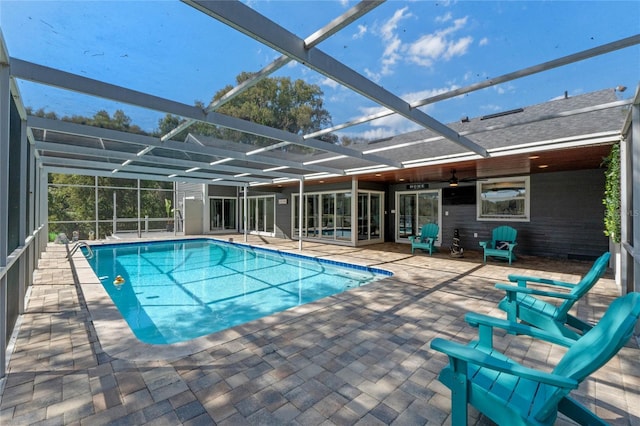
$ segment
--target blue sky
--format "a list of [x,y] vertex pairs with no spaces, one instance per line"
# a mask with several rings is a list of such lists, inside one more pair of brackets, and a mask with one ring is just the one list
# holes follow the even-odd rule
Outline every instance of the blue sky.
[[[640,1],[388,1],[317,47],[409,102],[495,77],[640,33]],[[196,101],[208,102],[224,85],[235,85],[235,76],[244,71],[257,71],[281,55],[184,4],[176,1],[24,1],[0,0],[0,23],[10,56],[190,104]],[[564,94],[574,95],[617,86],[629,87],[620,97],[632,97],[640,80],[640,47],[636,46],[423,107],[424,111],[444,123],[548,101]],[[110,112],[121,109],[145,130],[154,131],[162,114],[26,82],[19,82],[25,105],[67,115],[92,115],[102,108]],[[305,38],[357,3],[352,1],[270,1],[246,1],[252,7],[299,37]],[[336,125],[380,110],[378,106],[299,64],[291,63],[273,76],[290,76],[321,86],[326,105]],[[416,129],[414,124],[394,116],[346,129],[345,134],[376,138]]]

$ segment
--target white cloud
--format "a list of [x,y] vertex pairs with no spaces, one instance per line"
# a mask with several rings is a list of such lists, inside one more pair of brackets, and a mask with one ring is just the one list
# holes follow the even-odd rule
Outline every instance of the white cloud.
[[473,40],[473,38],[469,36],[459,39],[454,42],[450,42],[444,55],[444,58],[448,60],[456,56],[460,56],[464,55],[467,51]]
[[366,34],[368,30],[367,26],[363,25],[358,25],[357,28],[358,28],[358,32],[353,35],[352,38],[355,39],[360,39]]
[[[409,120],[398,114],[392,114],[366,123],[370,129],[364,131],[350,134],[350,136],[357,137],[362,137],[368,139],[377,139],[392,136],[417,130],[423,127]],[[401,96],[406,102],[410,103],[427,98],[459,88],[456,84],[450,86],[437,89],[430,89],[414,92],[406,93]],[[352,119],[374,115],[382,112],[389,111],[386,107],[374,106],[372,107],[364,107],[358,108],[359,115]],[[430,104],[420,107],[420,110],[428,114],[436,108],[434,104]]]
[[482,105],[481,108],[482,110],[494,112],[503,111],[504,109],[502,106],[494,104],[484,104],[486,105]]
[[463,55],[467,53],[473,41],[472,36],[455,37],[455,33],[465,28],[469,17],[455,19],[450,11],[436,18],[436,22],[447,26],[432,33],[424,35],[414,42],[406,43],[400,37],[399,27],[404,20],[414,17],[407,6],[395,11],[392,17],[377,27],[377,33],[384,43],[384,50],[380,62],[380,71],[375,71],[369,68],[364,72],[369,78],[377,82],[383,77],[393,74],[397,65],[404,61],[417,64],[426,67],[431,67],[437,60],[449,60],[454,57]]
[[381,75],[389,75],[393,73],[393,66],[401,59],[401,55],[397,52],[401,51],[402,42],[396,33],[399,23],[403,20],[411,17],[413,15],[407,12],[409,7],[405,7],[396,11],[393,16],[380,27],[380,35],[382,38],[385,45],[383,56],[381,60],[382,67],[379,73]]
[[364,71],[366,77],[373,81],[377,83],[379,82],[381,78],[381,74],[373,71],[368,68],[365,68]]
[[342,86],[334,80],[329,78],[323,78],[317,83],[322,86],[327,86],[332,89],[335,89]]
[[441,59],[448,60],[456,56],[461,56],[465,54],[473,41],[473,37],[469,36],[458,38],[452,38],[453,34],[465,27],[468,19],[468,17],[460,18],[454,20],[451,26],[423,36],[407,47],[408,60],[419,65],[428,67],[433,65],[436,60]]
[[515,87],[512,83],[508,82],[504,82],[506,83],[499,84],[495,86],[493,86],[493,90],[498,94],[503,95],[501,94],[511,93],[515,93]]
[[481,46],[485,46],[489,44],[489,39],[486,37],[482,38],[479,42],[480,47]]
[[395,31],[399,23],[404,19],[411,17],[412,15],[411,13],[407,13],[408,7],[404,7],[404,8],[397,10],[391,18],[381,26],[381,35],[385,40],[389,40],[397,37]]
[[[460,86],[453,84],[451,86],[435,89],[427,89],[415,92],[412,92],[401,95],[402,99],[409,103],[412,103],[421,100],[430,98],[437,95],[455,90],[459,88]],[[424,111],[425,107],[420,107]]]
[[447,12],[446,14],[435,18],[435,21],[441,23],[443,23],[451,20],[452,18],[452,14],[451,12]]

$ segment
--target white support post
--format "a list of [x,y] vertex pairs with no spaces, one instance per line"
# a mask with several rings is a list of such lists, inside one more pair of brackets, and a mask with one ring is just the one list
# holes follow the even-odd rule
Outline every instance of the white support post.
[[117,233],[117,198],[115,190],[113,193],[113,200],[112,202],[113,206],[112,211],[113,209],[113,217],[112,230],[112,234],[114,237]]
[[38,191],[39,200],[38,207],[38,220],[41,225],[44,225],[45,236],[42,240],[42,251],[45,251],[48,243],[49,228],[48,219],[48,174],[43,167],[41,160],[37,161],[38,181],[39,190]]
[[[632,160],[631,156],[632,152],[632,138],[629,137],[620,141],[620,190],[621,196],[620,203],[621,223],[619,251],[617,254],[612,250],[610,262],[614,268],[616,284],[620,287],[617,289],[623,294],[633,291],[633,278],[630,273],[632,271],[633,261],[632,255],[628,251],[629,246],[624,243],[632,240],[633,236],[629,234],[632,227],[633,217],[624,213],[633,211],[632,198],[633,185],[631,180],[632,176]],[[610,240],[610,248],[616,244]],[[617,259],[613,257],[616,255]]]
[[[0,63],[0,269],[5,268],[8,262],[8,242],[9,168],[10,160],[9,156],[10,134],[10,72],[9,65],[5,63]],[[0,276],[0,323],[2,323],[2,327],[0,327],[0,378],[5,377],[6,371],[7,330],[8,317],[7,306],[7,287],[8,283],[6,273]]]
[[[178,196],[176,188],[176,182],[172,182],[172,192],[173,204],[172,213],[171,211],[173,218],[173,236],[177,235],[176,211],[176,207],[178,204]],[[185,203],[184,199],[187,197],[183,196],[183,204]]]
[[301,178],[299,182],[299,195],[298,218],[298,227],[299,231],[298,242],[298,248],[301,252],[302,248],[302,239],[304,219],[303,217],[304,209],[304,178]]
[[248,240],[248,214],[247,210],[248,206],[248,188],[246,184],[243,188],[243,196],[244,194],[243,201],[244,206],[243,211],[243,222],[244,240],[245,244]]
[[[33,280],[33,272],[37,267],[36,257],[39,250],[39,241],[42,237],[42,231],[35,235],[35,231],[38,227],[36,225],[37,211],[35,193],[36,195],[36,183],[39,176],[36,167],[36,156],[34,151],[35,147],[31,145],[31,152],[28,159],[29,167],[29,185],[28,192],[29,206],[27,228],[27,232],[32,235],[34,239],[29,250],[28,273],[28,281],[30,284]],[[26,120],[24,123],[23,134],[27,142],[30,143],[26,136]]]
[[[20,214],[19,218],[18,233],[20,246],[25,247],[27,236],[27,223],[28,215],[26,214],[27,206],[27,174],[28,168],[26,167],[27,161],[27,151],[28,143],[26,135],[27,131],[26,120],[21,120],[20,125],[20,149],[19,160],[20,168],[19,187],[20,185],[19,210]],[[19,276],[18,280],[19,284],[18,289],[19,294],[18,301],[18,314],[24,314],[24,296],[26,292],[26,281],[28,276],[27,269],[29,266],[28,262],[29,256],[24,254],[19,258]],[[12,161],[15,163],[15,159]]]
[[[633,231],[633,235],[629,236],[628,241],[633,244],[633,291],[640,292],[640,104],[637,103],[632,106],[632,116],[631,135],[629,141],[631,144],[630,150],[631,156],[631,176],[632,194],[633,203],[632,208],[628,213],[631,217]],[[636,328],[640,331],[640,325]]]
[[141,196],[140,179],[137,179],[137,230],[138,238],[141,238],[142,234],[141,228],[142,224],[141,219]]
[[352,194],[351,199],[351,243],[353,246],[357,246],[358,238],[359,226],[358,222],[359,212],[357,211],[358,207],[358,181],[356,176],[352,176],[352,180],[351,191]]
[[95,236],[94,234],[95,239],[99,239],[99,207],[98,180],[98,176],[94,176],[94,201],[95,223]]

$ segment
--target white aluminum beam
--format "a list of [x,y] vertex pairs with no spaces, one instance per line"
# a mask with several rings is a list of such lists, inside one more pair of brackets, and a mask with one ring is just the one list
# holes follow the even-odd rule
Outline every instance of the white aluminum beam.
[[[227,149],[212,147],[204,142],[214,144],[218,141],[223,142],[218,139],[206,136],[188,134],[187,141],[191,140],[193,142],[204,148],[203,153],[225,157],[230,157],[235,159],[276,166],[285,166],[293,168],[304,169],[320,172],[324,172],[343,175],[345,174],[344,170],[331,167],[321,166],[311,166],[298,162],[265,156],[238,152]],[[176,146],[180,142],[165,142],[165,145]]]
[[[640,44],[640,35],[636,35],[593,48],[582,51],[550,61],[532,66],[496,77],[464,87],[449,91],[427,98],[410,103],[412,108],[416,108],[465,94],[524,77],[601,55],[625,48]],[[395,114],[395,112],[388,110],[365,116],[308,134],[309,137],[318,137],[322,135],[377,119]]]
[[281,141],[290,142],[299,145],[384,164],[398,168],[402,167],[401,163],[373,155],[366,155],[358,151],[315,139],[305,139],[299,135],[240,119],[213,112],[205,114],[202,109],[137,91],[128,89],[52,68],[12,58],[11,72],[14,77],[116,101],[184,117],[255,135],[268,137]]
[[[207,170],[235,173],[251,173],[252,175],[265,176],[287,177],[296,179],[300,177],[300,174],[284,173],[277,171],[273,173],[265,172],[261,169],[250,169],[246,167],[239,167],[220,164],[212,166],[208,163],[189,160],[184,160],[166,157],[154,156],[146,156],[142,159],[135,154],[125,153],[118,151],[107,151],[96,148],[83,147],[74,145],[46,142],[36,140],[35,146],[37,150],[87,156],[98,158],[108,158],[133,162],[142,162],[157,165],[162,165],[180,167],[187,169],[197,168]],[[121,168],[111,164],[112,168]]]
[[276,24],[239,1],[221,1],[183,0],[187,4],[268,46],[292,58],[314,70],[410,120],[443,136],[447,139],[485,158],[489,156],[487,150],[416,108],[412,108],[410,104],[315,47],[308,48],[302,39]]
[[[312,47],[329,38],[329,37],[367,13],[385,1],[362,1],[346,12],[333,20],[328,24],[305,39],[305,46]],[[256,73],[251,77],[230,90],[219,99],[211,102],[205,110],[207,112],[214,111],[247,90],[252,87],[260,81],[290,62],[292,59],[284,55],[278,58]],[[196,120],[187,120],[165,135],[161,137],[162,141],[168,140],[193,124]]]
[[278,166],[287,166],[293,168],[298,168],[321,172],[344,174],[344,170],[323,166],[306,166],[301,163],[265,156],[253,155],[249,156],[243,152],[220,148],[203,144],[201,140],[213,144],[224,141],[210,137],[189,135],[190,139],[197,143],[186,143],[174,141],[161,142],[160,138],[85,125],[58,120],[53,120],[35,116],[28,116],[28,125],[32,128],[45,129],[68,134],[91,137],[150,147],[159,147],[165,149],[198,154],[227,157],[239,160]]
[[[6,62],[5,48],[0,32],[0,40],[2,44],[0,48],[0,324],[0,380],[6,376],[6,358],[8,339],[8,316],[8,280],[6,272],[9,265],[9,237],[9,204],[18,200],[9,200],[10,136],[10,104],[11,100],[10,83],[10,73],[9,66]],[[23,192],[22,196],[26,196]]]
[[[201,179],[197,179],[180,177],[171,178],[161,175],[152,175],[129,173],[118,174],[118,177],[131,179],[154,180],[170,182],[185,182],[201,184],[212,184],[226,186],[241,186],[246,185],[246,182],[226,181],[214,181],[205,182]],[[113,174],[109,171],[92,170],[49,166],[42,169],[46,173],[52,173],[78,175],[96,176],[105,177],[113,177]]]
[[68,167],[103,170],[107,170],[111,172],[113,177],[120,177],[122,173],[141,173],[149,175],[157,175],[164,176],[177,175],[177,178],[184,177],[201,179],[205,181],[218,178],[225,179],[231,179],[248,182],[254,182],[273,183],[273,180],[269,178],[260,178],[255,176],[249,177],[234,177],[227,174],[196,172],[191,172],[187,173],[181,170],[158,167],[130,165],[125,169],[121,169],[114,174],[113,169],[118,167],[112,163],[108,163],[97,161],[73,159],[60,157],[41,156],[44,166]]

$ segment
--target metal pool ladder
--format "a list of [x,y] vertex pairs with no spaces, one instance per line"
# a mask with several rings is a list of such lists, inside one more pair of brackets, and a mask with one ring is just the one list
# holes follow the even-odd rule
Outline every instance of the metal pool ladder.
[[88,255],[86,255],[86,258],[89,259],[93,258],[94,254],[91,248],[91,246],[84,242],[77,242],[71,250],[68,255],[68,259],[71,259],[72,257],[75,253],[80,247],[86,247],[88,252]]

